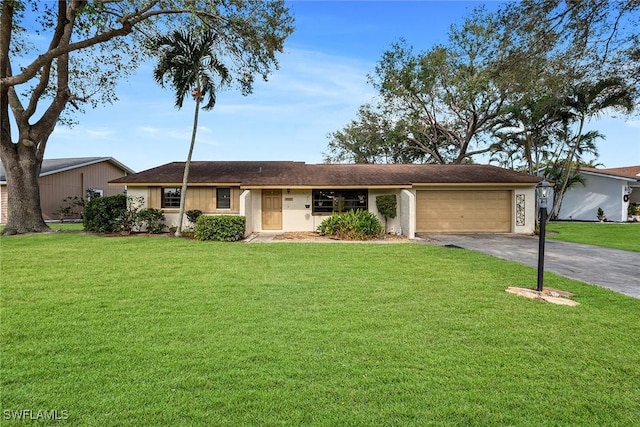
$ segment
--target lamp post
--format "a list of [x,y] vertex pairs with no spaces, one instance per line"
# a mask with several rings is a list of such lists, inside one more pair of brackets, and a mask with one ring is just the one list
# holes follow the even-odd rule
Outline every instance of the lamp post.
[[548,200],[553,187],[545,180],[543,180],[536,185],[536,195],[539,212],[539,219],[540,223],[539,234],[539,243],[538,266],[537,289],[538,292],[543,292],[544,259],[544,253],[546,232],[547,212]]

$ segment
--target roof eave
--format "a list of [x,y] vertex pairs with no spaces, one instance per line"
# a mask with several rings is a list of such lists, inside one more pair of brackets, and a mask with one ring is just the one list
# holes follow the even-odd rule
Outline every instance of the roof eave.
[[128,174],[133,174],[136,172],[126,166],[115,159],[111,157],[102,157],[89,161],[61,168],[55,169],[42,173],[38,176],[42,177],[51,175],[63,172],[80,168],[107,161],[122,169]]
[[588,175],[614,179],[630,182],[635,182],[640,181],[640,178],[635,178],[619,175],[617,175],[609,173],[603,173],[590,171],[580,170],[580,174],[581,173]]

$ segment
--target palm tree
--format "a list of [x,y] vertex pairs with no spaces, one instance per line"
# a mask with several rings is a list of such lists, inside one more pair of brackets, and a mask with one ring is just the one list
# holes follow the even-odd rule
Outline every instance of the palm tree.
[[566,128],[572,123],[577,123],[577,130],[572,138],[565,129],[568,150],[560,176],[561,180],[560,185],[556,187],[552,211],[552,216],[557,216],[564,195],[569,185],[572,171],[572,166],[576,160],[580,161],[580,152],[593,150],[595,139],[603,136],[597,132],[582,133],[589,118],[598,116],[604,111],[610,109],[617,109],[629,114],[634,109],[634,89],[626,85],[622,79],[617,77],[611,77],[595,82],[586,82],[574,87],[564,101],[564,123]]
[[519,161],[524,162],[524,166],[529,174],[534,174],[538,173],[545,150],[548,148],[551,135],[561,120],[557,113],[561,103],[557,98],[547,95],[536,99],[527,97],[519,102],[506,107],[504,117],[498,124],[498,136],[501,141],[497,155],[509,159],[515,154],[520,155]]
[[214,51],[217,43],[217,36],[215,32],[208,30],[195,34],[177,30],[168,35],[159,35],[151,39],[149,45],[152,51],[158,52],[158,62],[153,73],[154,79],[163,88],[167,82],[175,91],[175,107],[180,109],[186,96],[190,93],[196,102],[190,146],[184,170],[180,199],[179,221],[175,235],[180,237],[184,214],[188,179],[191,160],[196,138],[199,112],[202,100],[206,97],[208,102],[202,107],[205,111],[212,109],[216,100],[216,90],[231,83],[231,78],[228,68],[221,62],[217,58]]

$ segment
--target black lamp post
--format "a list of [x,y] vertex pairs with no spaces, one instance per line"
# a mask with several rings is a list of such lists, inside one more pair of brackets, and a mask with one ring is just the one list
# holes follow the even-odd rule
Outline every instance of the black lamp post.
[[537,289],[538,292],[542,292],[543,288],[544,260],[544,254],[546,231],[545,232],[548,210],[547,212],[548,200],[553,187],[545,180],[543,180],[536,185],[536,194],[539,213],[539,243],[538,266]]

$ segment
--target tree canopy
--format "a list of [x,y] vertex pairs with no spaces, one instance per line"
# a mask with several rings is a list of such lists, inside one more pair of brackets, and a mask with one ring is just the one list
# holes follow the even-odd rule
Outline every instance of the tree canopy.
[[356,162],[415,162],[438,163],[488,162],[534,174],[546,173],[556,182],[557,195],[554,208],[556,213],[567,188],[576,182],[576,166],[598,158],[598,144],[606,136],[595,130],[586,131],[587,124],[593,118],[616,111],[626,115],[637,109],[640,96],[640,0],[569,1],[561,0],[523,0],[509,3],[493,14],[477,8],[460,27],[452,26],[447,43],[417,53],[403,40],[393,44],[381,57],[369,81],[378,91],[378,103],[361,108],[357,117],[342,130],[331,133],[325,160],[344,160]]
[[74,0],[52,2],[4,0],[0,7],[0,156],[7,175],[9,205],[8,221],[3,233],[17,233],[48,230],[40,211],[37,180],[49,136],[69,105],[79,109],[86,105],[116,101],[116,84],[153,53],[146,50],[143,40],[160,32],[181,28],[189,30],[205,28],[215,32],[218,57],[244,95],[251,93],[256,76],[266,80],[269,74],[278,67],[277,54],[283,50],[285,40],[293,31],[293,20],[282,0],[196,0],[97,0],[93,2]]

